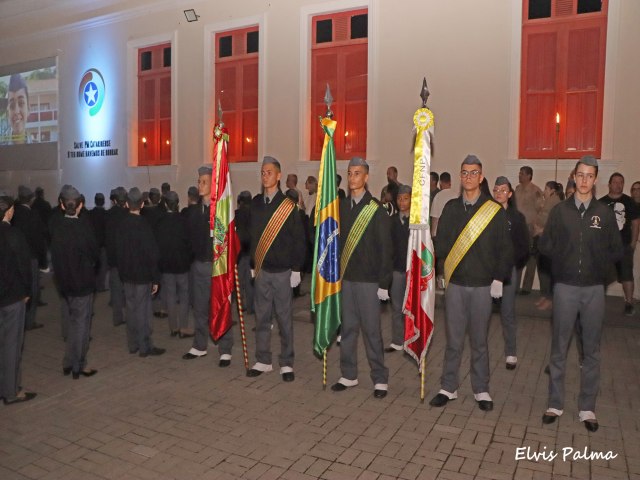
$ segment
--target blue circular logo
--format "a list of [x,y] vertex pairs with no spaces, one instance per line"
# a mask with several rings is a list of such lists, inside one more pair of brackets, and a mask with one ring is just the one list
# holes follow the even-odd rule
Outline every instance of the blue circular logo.
[[88,69],[82,76],[78,92],[80,105],[83,109],[87,110],[90,116],[95,116],[100,110],[103,104],[105,93],[105,85],[104,80],[100,72],[95,69]]
[[338,234],[338,223],[334,218],[329,217],[320,224],[319,238],[318,267],[318,272],[323,279],[328,282],[333,283],[339,281],[339,268],[332,268],[333,265],[339,265],[337,236]]

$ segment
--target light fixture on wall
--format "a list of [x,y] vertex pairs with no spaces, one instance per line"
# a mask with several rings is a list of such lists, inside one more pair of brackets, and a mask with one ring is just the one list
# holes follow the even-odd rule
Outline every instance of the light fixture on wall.
[[194,9],[186,9],[188,10],[184,10],[184,14],[188,22],[193,22],[197,21],[199,17],[196,13]]

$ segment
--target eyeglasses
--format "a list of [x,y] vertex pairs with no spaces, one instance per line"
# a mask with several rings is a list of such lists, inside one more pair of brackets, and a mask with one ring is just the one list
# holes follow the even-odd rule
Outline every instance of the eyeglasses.
[[575,174],[576,179],[581,180],[585,179],[590,180],[596,179],[595,178],[595,174],[591,173],[584,173],[580,172]]
[[481,172],[480,170],[473,170],[471,171],[463,170],[460,172],[460,176],[463,178],[470,176],[474,178],[479,176]]
[[494,194],[508,194],[510,191],[507,189],[502,189],[494,188],[493,191]]

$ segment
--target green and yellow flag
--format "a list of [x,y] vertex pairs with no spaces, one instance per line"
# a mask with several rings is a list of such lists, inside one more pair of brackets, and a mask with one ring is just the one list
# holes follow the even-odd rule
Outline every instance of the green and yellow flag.
[[325,135],[319,172],[318,187],[318,193],[316,201],[314,222],[315,228],[315,237],[311,289],[311,310],[316,313],[316,317],[314,337],[314,351],[321,356],[336,337],[337,331],[341,323],[340,313],[341,309],[341,283],[339,267],[339,205],[336,180],[336,162],[335,149],[333,137],[337,122],[329,118],[322,118],[321,123]]

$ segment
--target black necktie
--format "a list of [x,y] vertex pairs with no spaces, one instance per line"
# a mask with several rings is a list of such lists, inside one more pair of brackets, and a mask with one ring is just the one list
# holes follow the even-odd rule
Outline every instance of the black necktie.
[[578,209],[581,215],[581,217],[585,215],[584,214],[586,209],[583,203],[581,203],[579,209]]
[[407,225],[408,217],[404,216],[402,216],[401,219],[403,226],[406,226]]
[[356,204],[355,200],[352,200],[352,209],[355,209],[356,205]]
[[270,199],[269,197],[265,197],[265,203],[266,205],[270,204]]

